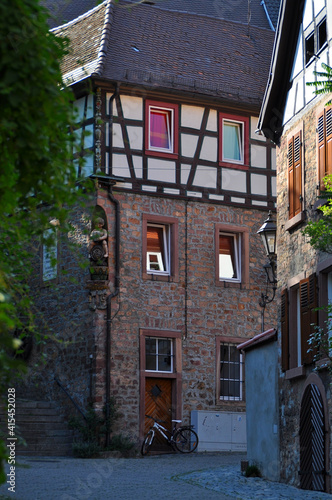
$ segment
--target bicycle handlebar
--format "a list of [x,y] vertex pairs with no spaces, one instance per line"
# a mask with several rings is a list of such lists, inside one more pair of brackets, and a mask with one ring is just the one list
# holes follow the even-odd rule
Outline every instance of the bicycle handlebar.
[[162,423],[167,423],[166,421],[160,420],[157,419],[152,416],[146,415],[144,416],[148,418],[149,418],[155,421],[155,422]]

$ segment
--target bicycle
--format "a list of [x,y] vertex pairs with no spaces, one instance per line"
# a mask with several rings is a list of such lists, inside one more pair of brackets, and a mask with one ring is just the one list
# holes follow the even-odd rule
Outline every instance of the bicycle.
[[156,431],[158,431],[166,440],[169,446],[182,453],[190,453],[196,450],[198,443],[198,437],[196,433],[192,428],[194,426],[185,426],[177,427],[177,424],[181,423],[181,420],[171,420],[174,424],[172,431],[170,431],[160,424],[165,423],[163,420],[158,420],[151,416],[145,415],[148,418],[154,420],[154,424],[150,429],[145,437],[141,448],[141,452],[144,457],[150,450],[154,440]]

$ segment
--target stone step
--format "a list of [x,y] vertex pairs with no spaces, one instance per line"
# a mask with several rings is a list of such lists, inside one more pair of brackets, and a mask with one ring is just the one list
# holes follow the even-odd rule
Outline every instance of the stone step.
[[[24,429],[29,431],[30,432],[40,433],[44,433],[50,428],[49,421],[44,421],[40,422],[34,421],[23,421]],[[64,421],[62,420],[58,422],[52,422],[52,430],[62,430],[64,427]],[[20,434],[21,430],[22,424],[19,424],[16,420],[16,426]],[[65,428],[68,429],[68,425],[66,421],[65,422]]]
[[[16,449],[17,454],[25,455],[66,456],[72,454],[72,448],[73,432],[68,427],[68,423],[60,413],[55,403],[51,401],[34,401],[17,399],[15,407],[15,427],[16,435],[21,437],[26,441],[26,446],[18,443]],[[8,432],[7,409],[2,407],[0,410],[0,427],[6,435]]]

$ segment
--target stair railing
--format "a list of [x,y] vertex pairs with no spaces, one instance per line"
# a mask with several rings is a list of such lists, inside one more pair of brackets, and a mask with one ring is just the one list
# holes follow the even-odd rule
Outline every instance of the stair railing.
[[75,407],[79,412],[85,420],[87,420],[86,416],[84,413],[72,397],[68,392],[67,390],[56,376],[55,375],[54,379],[67,396],[71,401]]

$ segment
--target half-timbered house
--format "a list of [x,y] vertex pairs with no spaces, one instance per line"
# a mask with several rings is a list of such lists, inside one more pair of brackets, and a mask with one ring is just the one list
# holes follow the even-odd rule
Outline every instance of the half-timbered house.
[[[275,209],[276,185],[275,148],[271,140],[255,134],[272,51],[275,20],[266,7],[274,2],[246,1],[234,2],[193,2],[164,0],[159,2],[106,2],[54,29],[56,35],[70,38],[70,50],[62,65],[64,82],[74,90],[77,115],[75,155],[87,158],[77,175],[94,178],[96,189],[90,212],[78,211],[73,217],[77,230],[72,236],[80,241],[90,265],[86,271],[80,270],[64,249],[59,249],[57,275],[41,272],[40,303],[51,310],[49,325],[66,342],[57,345],[47,360],[46,370],[30,372],[26,380],[31,381],[33,372],[44,398],[57,400],[65,407],[66,397],[54,380],[54,375],[79,406],[85,407],[89,400],[97,409],[108,408],[113,396],[123,417],[115,429],[138,441],[145,435],[146,413],[165,420],[176,418],[196,424],[203,450],[225,449],[236,450],[245,449],[245,402],[243,361],[235,346],[261,330],[259,299],[264,282],[264,252],[256,233],[269,211]],[[56,301],[48,283],[56,279],[62,300]],[[73,284],[60,274],[63,267],[78,280]],[[273,304],[267,310],[265,324],[273,324]],[[107,252],[98,239],[104,229],[107,233]],[[83,230],[93,231],[89,240]]]

